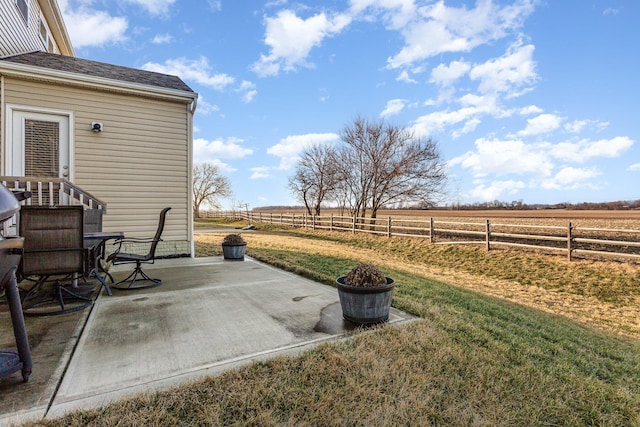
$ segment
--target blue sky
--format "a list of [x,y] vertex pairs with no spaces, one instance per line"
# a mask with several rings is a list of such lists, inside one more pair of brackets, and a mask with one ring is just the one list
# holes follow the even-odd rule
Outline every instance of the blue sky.
[[216,163],[232,182],[234,197],[223,204],[248,203],[250,207],[296,204],[286,187],[298,153],[311,143],[336,143],[340,130],[358,115],[413,129],[416,135],[435,138],[448,165],[450,195],[443,203],[523,200],[527,203],[589,202],[638,199],[640,175],[640,85],[637,73],[640,65],[640,2],[633,0],[328,0],[324,1],[180,0],[58,0],[78,57],[181,76],[200,96],[194,122],[194,161]]

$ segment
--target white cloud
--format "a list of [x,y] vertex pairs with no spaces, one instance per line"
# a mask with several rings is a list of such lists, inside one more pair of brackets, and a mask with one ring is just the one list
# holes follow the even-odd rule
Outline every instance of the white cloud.
[[194,148],[193,158],[201,161],[217,159],[238,159],[253,154],[253,150],[239,145],[244,141],[238,138],[229,138],[226,140],[219,139],[210,141],[202,138],[198,138],[193,141]]
[[474,131],[476,128],[481,122],[481,120],[477,118],[472,118],[465,123],[462,129],[456,130],[452,132],[452,136],[455,140],[456,139],[463,135]]
[[557,115],[551,114],[542,114],[538,116],[527,120],[527,125],[525,129],[517,133],[517,135],[522,136],[529,136],[542,134],[549,133],[559,128],[563,119]]
[[475,8],[469,9],[465,6],[457,8],[445,6],[444,1],[435,2],[415,8],[413,2],[393,0],[359,0],[351,2],[360,10],[370,7],[386,10],[388,27],[394,30],[400,30],[405,40],[405,45],[398,54],[388,59],[388,68],[400,68],[445,52],[466,52],[481,44],[504,37],[509,33],[521,27],[523,21],[533,10],[534,1],[528,0],[517,1],[513,4],[502,7],[491,1],[478,1]]
[[[371,21],[376,19],[375,16],[381,12],[391,28],[398,29],[403,27],[416,15],[416,6],[414,0],[351,0],[351,13],[354,15],[361,15],[360,19]],[[371,12],[371,16],[366,14],[367,10]]]
[[605,129],[609,126],[609,122],[602,122],[595,120],[574,120],[573,122],[567,123],[564,127],[565,131],[572,133],[580,133],[586,128],[599,132]]
[[257,94],[256,85],[252,82],[243,80],[238,90],[239,92],[243,93],[243,97],[242,97],[244,102],[248,103],[252,102]]
[[401,99],[392,99],[387,102],[385,109],[381,112],[380,117],[386,117],[391,115],[395,115],[401,112],[406,106],[407,100]]
[[634,141],[626,137],[615,137],[611,139],[605,139],[594,141],[585,139],[575,142],[564,142],[556,144],[550,147],[549,151],[552,156],[564,161],[582,163],[594,158],[613,158],[619,156],[633,145]]
[[299,153],[305,149],[315,144],[322,144],[333,143],[339,140],[339,135],[332,133],[325,133],[321,134],[310,134],[289,136],[283,139],[277,144],[267,149],[267,153],[280,157],[280,169],[287,170],[293,167],[299,158]]
[[74,48],[79,48],[93,46],[102,46],[122,42],[128,40],[125,34],[128,27],[128,20],[124,17],[111,16],[108,12],[104,11],[92,10],[83,5],[76,8],[72,8],[67,0],[59,0],[58,3],[64,18],[65,24]]
[[207,1],[209,5],[212,10],[217,12],[222,10],[222,1],[220,0],[207,0]]
[[351,22],[351,18],[346,15],[339,15],[329,16],[324,13],[317,14],[306,19],[300,18],[291,10],[282,10],[274,17],[266,17],[266,31],[264,41],[270,48],[270,53],[266,55],[262,54],[259,60],[253,64],[252,70],[261,76],[269,76],[276,75],[281,71],[292,71],[301,66],[312,66],[306,60],[312,48],[320,46],[325,38],[339,33]]
[[506,97],[510,98],[518,96],[525,92],[529,91],[531,86],[538,78],[535,68],[535,63],[533,60],[533,53],[535,49],[533,45],[528,45],[522,46],[520,42],[516,42],[510,46],[506,54],[498,58],[490,60],[482,64],[474,66],[470,71],[469,75],[472,80],[479,80],[479,91],[482,93],[505,93]]
[[203,162],[206,163],[210,163],[218,167],[219,171],[223,173],[228,174],[229,174],[234,172],[238,170],[228,164],[223,162],[218,159],[208,159]]
[[156,34],[151,41],[155,44],[167,44],[173,42],[174,40],[173,36],[169,34]]
[[418,83],[417,80],[416,80],[412,78],[407,70],[402,70],[396,79],[398,81],[402,81],[406,83],[414,83],[412,84]]
[[527,115],[535,114],[539,114],[543,112],[543,110],[535,105],[532,105],[521,108],[518,112],[519,114],[524,116]]
[[434,68],[431,73],[431,82],[444,86],[448,86],[454,83],[458,79],[468,73],[472,66],[468,63],[463,61],[454,61],[447,65],[441,64]]
[[199,94],[197,102],[197,105],[196,114],[202,114],[206,115],[211,113],[214,112],[218,112],[221,108],[217,105],[208,103],[202,94]]
[[636,163],[629,166],[628,169],[630,171],[640,170],[640,163]]
[[252,174],[249,179],[261,179],[270,178],[272,175],[269,173],[271,168],[269,167],[264,166],[260,167],[255,167],[251,168]]
[[589,180],[602,174],[597,168],[584,168],[564,167],[552,177],[542,181],[541,187],[545,189],[566,190],[571,190],[584,186],[595,187],[589,181]]
[[185,80],[194,81],[198,83],[209,87],[216,90],[223,90],[228,86],[235,82],[234,78],[224,73],[211,74],[208,61],[205,57],[201,57],[197,60],[191,60],[184,58],[168,59],[162,64],[150,62],[145,63],[141,68],[145,70],[157,72],[172,75],[176,75]]
[[575,121],[565,124],[564,128],[567,132],[574,133],[579,133],[588,125],[589,121],[587,120],[573,120]]
[[473,119],[469,126],[479,120],[479,116],[486,115],[499,116],[505,112],[496,105],[497,100],[495,96],[491,95],[480,96],[471,94],[467,94],[460,98],[459,101],[462,107],[457,110],[450,111],[446,110],[436,111],[419,117],[413,122],[412,129],[418,135],[427,137],[436,132],[440,132],[444,131],[446,127],[468,122]]
[[166,15],[169,11],[170,6],[177,0],[126,0],[126,2],[139,5],[153,15]]
[[527,144],[520,140],[500,140],[496,139],[490,140],[482,138],[475,141],[476,151],[470,151],[449,161],[449,165],[459,165],[464,168],[471,169],[475,177],[482,177],[490,175],[498,176],[510,174],[520,175],[527,174],[532,174],[540,176],[549,176],[553,168],[553,164],[549,161],[545,151],[538,146]]
[[470,191],[470,195],[471,197],[485,201],[491,201],[498,200],[505,194],[516,194],[521,189],[525,188],[527,186],[521,181],[510,180],[502,181],[497,180],[490,183],[487,187],[483,182]]

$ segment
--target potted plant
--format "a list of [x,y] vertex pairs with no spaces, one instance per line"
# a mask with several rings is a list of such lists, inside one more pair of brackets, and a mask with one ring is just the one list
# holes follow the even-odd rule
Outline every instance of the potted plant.
[[394,280],[388,277],[376,267],[370,264],[359,263],[345,275],[337,278],[336,283],[344,318],[353,323],[366,325],[384,322],[388,320],[394,286]]
[[224,259],[231,260],[244,260],[244,258],[246,247],[246,242],[243,237],[239,234],[230,234],[225,236],[222,243],[223,255]]

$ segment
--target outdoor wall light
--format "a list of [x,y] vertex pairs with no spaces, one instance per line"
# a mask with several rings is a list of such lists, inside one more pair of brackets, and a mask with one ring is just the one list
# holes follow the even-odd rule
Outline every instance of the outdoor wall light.
[[103,125],[102,123],[98,122],[93,122],[91,123],[92,131],[95,132],[101,132],[104,130]]

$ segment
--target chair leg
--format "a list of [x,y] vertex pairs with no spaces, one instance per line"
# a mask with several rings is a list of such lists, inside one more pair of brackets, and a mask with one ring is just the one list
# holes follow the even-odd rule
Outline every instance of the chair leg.
[[[122,290],[133,290],[150,288],[158,286],[162,284],[162,279],[154,279],[150,277],[142,270],[140,262],[137,262],[134,271],[130,273],[127,277],[123,279],[118,282],[111,285],[111,288]],[[134,283],[142,281],[151,282],[150,284],[141,286],[134,286]]]
[[22,307],[24,315],[29,316],[42,316],[62,314],[78,311],[83,309],[93,304],[93,299],[89,297],[76,293],[71,289],[57,281],[50,290],[42,289],[46,281],[46,276],[37,281],[35,285],[29,289],[22,301]]

